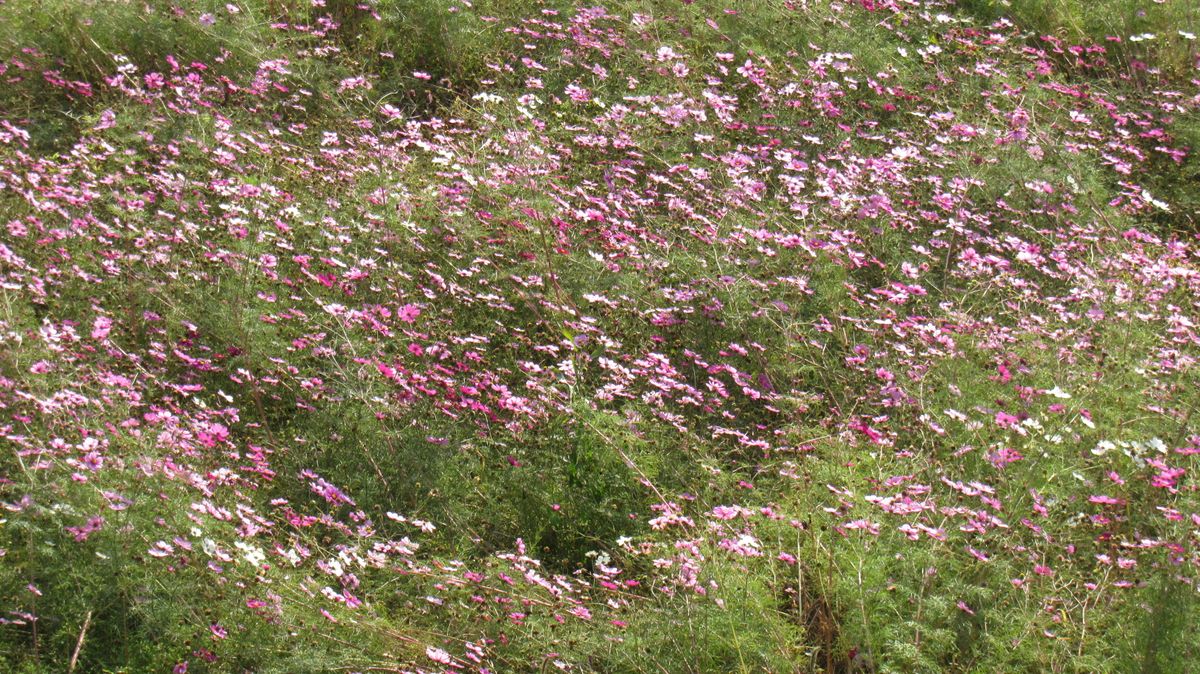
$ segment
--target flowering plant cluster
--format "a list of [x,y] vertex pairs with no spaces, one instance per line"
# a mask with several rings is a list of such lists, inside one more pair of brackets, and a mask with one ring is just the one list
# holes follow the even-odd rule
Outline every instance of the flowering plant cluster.
[[1105,0],[1123,30],[1038,13],[931,0],[733,2],[618,0],[603,6],[543,0],[153,2],[144,6],[0,2],[0,22],[16,27],[0,54],[0,658],[13,671],[345,672],[672,671],[1182,671],[1200,656],[1200,523],[1197,361],[1200,357],[1199,64],[1195,8],[1181,0]]

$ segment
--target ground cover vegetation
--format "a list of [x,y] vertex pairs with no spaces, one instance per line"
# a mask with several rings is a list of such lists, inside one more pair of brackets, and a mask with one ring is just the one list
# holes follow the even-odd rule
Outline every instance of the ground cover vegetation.
[[592,4],[552,0],[9,0],[0,2],[0,625],[0,670],[18,672],[1188,672],[1200,661],[1200,394],[1200,56],[1200,6],[1188,0],[614,0]]

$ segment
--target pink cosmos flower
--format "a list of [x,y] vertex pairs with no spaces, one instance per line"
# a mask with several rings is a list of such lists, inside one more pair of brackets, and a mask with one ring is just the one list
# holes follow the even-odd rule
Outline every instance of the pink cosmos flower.
[[575,84],[571,84],[566,87],[565,92],[572,101],[579,103],[585,103],[591,100],[591,94],[586,89]]
[[102,111],[98,122],[92,129],[96,131],[104,130],[115,126],[116,114],[110,109]]
[[107,339],[113,325],[113,321],[109,318],[105,316],[98,316],[94,321],[91,335],[92,339],[99,341],[103,341]]
[[397,311],[397,318],[406,323],[413,323],[418,316],[420,315],[421,311],[419,306],[412,304],[406,304]]
[[357,76],[340,80],[338,87],[338,91],[343,92],[356,89],[373,89],[372,85],[364,76]]
[[439,648],[430,646],[425,649],[426,656],[431,660],[441,664],[448,665],[452,663],[452,658],[448,652]]

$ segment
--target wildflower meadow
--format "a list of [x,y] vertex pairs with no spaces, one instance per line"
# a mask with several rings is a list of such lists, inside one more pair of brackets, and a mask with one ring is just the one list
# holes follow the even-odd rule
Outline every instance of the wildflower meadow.
[[1200,2],[1170,0],[0,0],[0,671],[19,673],[817,673],[1200,673]]

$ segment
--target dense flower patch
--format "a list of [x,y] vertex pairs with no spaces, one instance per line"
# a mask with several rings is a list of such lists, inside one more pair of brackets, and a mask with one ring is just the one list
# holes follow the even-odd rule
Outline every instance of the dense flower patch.
[[425,10],[489,38],[476,71],[451,72],[443,56],[396,64],[399,40],[385,31],[410,5],[327,2],[282,7],[198,2],[153,9],[196,40],[262,30],[263,53],[222,47],[204,61],[173,51],[82,65],[43,46],[18,44],[0,64],[9,101],[53,101],[75,115],[60,137],[39,136],[34,112],[0,113],[0,357],[2,658],[35,672],[130,667],[140,671],[863,671],[1127,671],[1138,662],[1167,671],[1195,656],[1200,570],[1196,404],[1200,271],[1194,203],[1182,183],[1196,174],[1200,72],[1194,30],[1067,38],[938,2],[620,3],[614,7],[454,1]]

